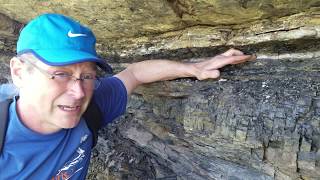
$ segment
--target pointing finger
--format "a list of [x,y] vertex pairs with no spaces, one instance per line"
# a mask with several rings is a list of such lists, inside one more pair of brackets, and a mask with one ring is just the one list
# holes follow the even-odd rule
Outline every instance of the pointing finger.
[[221,55],[226,56],[242,55],[243,55],[243,52],[239,50],[231,48],[232,49],[230,49],[227,51],[221,54]]
[[220,68],[225,66],[229,64],[237,64],[245,62],[250,60],[254,60],[255,59],[255,55],[254,57],[251,55],[239,55],[237,56],[230,56],[224,57],[221,59],[216,61],[215,68]]

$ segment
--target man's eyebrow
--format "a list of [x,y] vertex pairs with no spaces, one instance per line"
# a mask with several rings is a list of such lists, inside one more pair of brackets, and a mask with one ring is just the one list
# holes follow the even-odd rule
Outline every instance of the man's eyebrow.
[[[73,65],[69,65],[65,66],[49,66],[49,69],[47,70],[54,71],[64,71],[71,72],[73,71],[70,67]],[[96,73],[97,71],[97,67],[96,69],[94,65],[90,66],[92,65],[88,66],[85,66],[85,68],[83,68],[81,73]]]

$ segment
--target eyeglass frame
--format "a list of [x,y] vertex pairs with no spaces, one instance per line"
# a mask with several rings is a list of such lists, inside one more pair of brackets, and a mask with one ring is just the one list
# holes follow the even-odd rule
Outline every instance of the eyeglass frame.
[[[68,85],[73,79],[74,83],[78,81],[83,83],[86,80],[94,80],[94,86],[93,90],[97,89],[100,86],[101,82],[101,78],[95,75],[94,78],[88,78],[80,77],[84,74],[81,74],[79,78],[74,76],[73,75],[68,73],[69,74],[60,75],[62,76],[55,74],[51,73],[46,70],[42,68],[41,68],[35,64],[26,59],[27,58],[15,57],[18,59],[22,62],[26,62],[27,63],[38,70],[40,72],[45,75],[49,77],[49,79],[53,79],[51,80],[58,79],[55,77],[60,77],[60,78],[64,77],[65,79],[67,76],[68,80],[66,81],[66,85]],[[85,73],[87,75],[91,73]]]

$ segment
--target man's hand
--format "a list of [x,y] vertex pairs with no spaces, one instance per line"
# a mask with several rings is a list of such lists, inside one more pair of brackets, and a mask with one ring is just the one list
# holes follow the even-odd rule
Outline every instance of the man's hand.
[[214,57],[205,59],[197,59],[202,62],[192,63],[183,63],[174,61],[166,60],[149,60],[136,63],[129,65],[126,69],[119,73],[115,75],[117,77],[123,82],[129,95],[138,85],[145,83],[149,83],[157,81],[168,80],[179,78],[188,77],[195,77],[200,80],[211,78],[216,78],[220,76],[220,72],[218,69],[225,66],[229,64],[236,64],[241,63],[247,61],[256,59],[255,55],[245,55],[240,51],[235,49],[231,49],[223,53]]
[[257,56],[253,55],[244,55],[241,51],[234,49],[229,49],[229,50],[221,54],[205,60],[205,61],[200,62],[194,64],[197,70],[195,75],[197,79],[202,80],[210,78],[217,78],[220,76],[220,72],[218,69],[230,64],[237,64],[242,63],[248,61],[255,60]]

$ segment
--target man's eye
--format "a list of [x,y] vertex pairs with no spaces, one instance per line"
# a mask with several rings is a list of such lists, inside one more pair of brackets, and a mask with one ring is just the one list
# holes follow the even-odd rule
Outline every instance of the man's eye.
[[87,80],[91,80],[95,78],[95,76],[91,74],[83,74],[82,73],[81,78]]
[[53,75],[61,78],[66,78],[71,76],[69,73],[65,72],[57,72],[53,73]]

